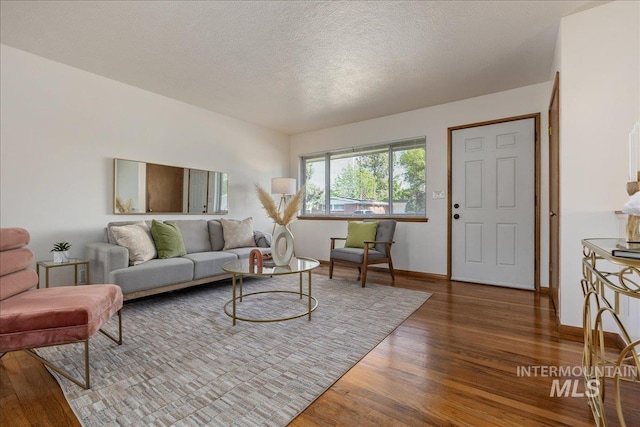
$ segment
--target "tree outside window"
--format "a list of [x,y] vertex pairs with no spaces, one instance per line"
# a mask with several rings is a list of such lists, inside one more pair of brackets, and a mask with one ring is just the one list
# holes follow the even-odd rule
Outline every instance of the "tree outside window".
[[424,137],[358,149],[345,150],[302,157],[302,161],[306,190],[304,215],[351,215],[424,216],[426,212],[425,181],[426,171],[426,140]]

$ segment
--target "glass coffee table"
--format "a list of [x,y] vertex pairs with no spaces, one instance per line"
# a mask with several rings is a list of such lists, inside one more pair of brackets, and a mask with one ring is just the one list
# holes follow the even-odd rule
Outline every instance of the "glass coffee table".
[[[305,316],[308,316],[308,320],[311,321],[311,313],[318,307],[318,302],[316,298],[312,296],[312,270],[316,268],[320,265],[319,261],[310,258],[294,257],[288,265],[284,266],[272,266],[266,265],[261,268],[254,266],[251,270],[248,259],[230,261],[223,265],[222,269],[232,275],[232,299],[225,304],[224,309],[225,313],[233,319],[233,325],[239,320],[250,322],[273,322],[289,320]],[[237,302],[242,302],[243,298],[264,294],[278,294],[276,293],[297,294],[301,300],[305,295],[308,300],[307,311],[286,317],[272,318],[252,318],[239,316],[237,313]],[[267,276],[290,275],[293,274],[299,274],[299,291],[281,290],[269,290],[249,293],[243,295],[242,287],[243,283],[243,277],[248,276],[256,276],[260,277]],[[303,292],[303,273],[307,273],[308,288],[306,293]],[[237,282],[239,289],[239,296],[236,292],[236,286]],[[230,304],[233,308],[229,311]]]

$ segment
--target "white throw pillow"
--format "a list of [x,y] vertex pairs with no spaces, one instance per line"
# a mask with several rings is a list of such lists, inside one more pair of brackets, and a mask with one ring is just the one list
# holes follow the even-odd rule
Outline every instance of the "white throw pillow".
[[138,265],[150,260],[157,256],[156,248],[148,226],[145,222],[140,222],[135,224],[120,226],[112,226],[111,230],[116,240],[117,244],[127,248],[129,252],[129,261],[130,265]]
[[220,220],[223,228],[224,246],[223,250],[246,247],[255,247],[256,245],[254,238],[253,231],[252,217],[249,217],[241,221],[237,220],[228,220],[223,218]]

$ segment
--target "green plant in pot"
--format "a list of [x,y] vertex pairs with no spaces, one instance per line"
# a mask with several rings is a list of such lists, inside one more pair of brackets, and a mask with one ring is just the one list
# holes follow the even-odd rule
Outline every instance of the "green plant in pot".
[[72,245],[68,242],[61,241],[63,242],[56,242],[51,250],[53,254],[55,264],[56,263],[62,263],[69,262],[69,250]]

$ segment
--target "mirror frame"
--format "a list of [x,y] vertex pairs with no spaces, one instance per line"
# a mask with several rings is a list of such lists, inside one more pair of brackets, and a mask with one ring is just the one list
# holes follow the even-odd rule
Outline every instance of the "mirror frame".
[[[114,158],[113,213],[117,215],[139,215],[168,214],[191,215],[228,215],[228,173],[212,171],[151,163],[128,159]],[[160,210],[150,207],[152,199],[161,206]],[[195,203],[205,208],[198,212],[190,204]],[[129,183],[125,186],[122,181],[126,174]],[[155,185],[149,185],[150,178],[155,180]],[[155,168],[148,168],[149,164]]]

